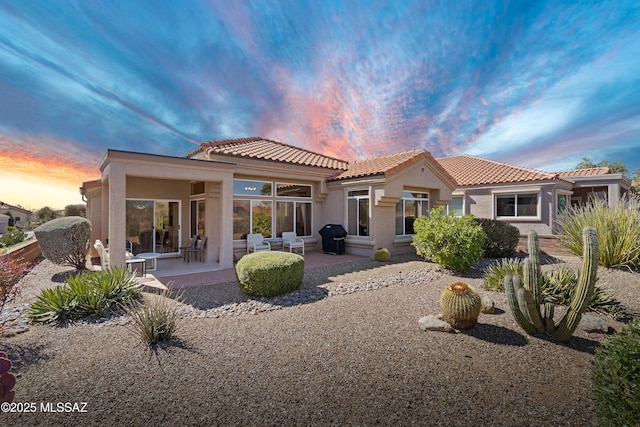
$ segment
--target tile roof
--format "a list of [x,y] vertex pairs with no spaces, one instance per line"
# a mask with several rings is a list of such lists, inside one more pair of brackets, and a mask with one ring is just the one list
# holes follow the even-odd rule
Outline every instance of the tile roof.
[[188,153],[185,157],[191,157],[198,153],[203,152],[225,155],[230,155],[304,165],[340,170],[347,170],[348,162],[304,149],[290,145],[260,137],[249,137],[247,138],[231,139],[205,142],[196,149]]
[[[431,159],[435,166],[439,167],[438,163],[432,158],[430,153],[423,150],[417,149],[368,159],[352,161],[349,165],[347,170],[332,178],[331,180],[339,180],[360,177],[380,175],[389,176],[409,166],[425,159]],[[441,169],[444,175],[449,175],[442,168]]]
[[459,155],[459,156],[437,159],[441,166],[452,176],[459,186],[467,186],[493,184],[531,182],[558,179],[558,174],[513,165],[468,155]]
[[611,173],[609,167],[599,167],[597,168],[593,168],[577,169],[566,171],[558,172],[558,175],[564,177],[592,176],[603,175]]

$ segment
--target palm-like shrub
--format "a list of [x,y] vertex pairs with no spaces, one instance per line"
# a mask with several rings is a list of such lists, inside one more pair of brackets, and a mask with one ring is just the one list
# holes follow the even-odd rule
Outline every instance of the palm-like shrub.
[[473,216],[469,214],[459,217],[445,214],[443,207],[439,207],[430,211],[430,216],[423,216],[414,222],[415,233],[412,244],[416,249],[417,254],[440,265],[445,268],[457,271],[466,271],[476,262],[482,258],[486,236],[481,226],[476,223]]
[[72,216],[55,219],[41,225],[34,230],[35,234],[44,257],[56,264],[61,265],[68,265],[80,270],[86,269],[86,258],[89,247],[89,242],[91,231],[91,223],[85,218]]
[[640,362],[640,319],[637,319],[606,340],[601,347],[597,348],[592,363],[592,395],[595,405],[594,409],[599,425],[604,426],[640,426]]
[[[137,304],[131,303],[123,305],[123,309],[132,320],[131,332],[147,345],[153,345],[165,341],[171,340],[179,326],[180,322],[179,307],[175,300],[171,300],[171,290],[165,289],[160,294],[152,295],[145,299],[144,304]],[[176,300],[181,300],[181,296],[177,295]]]
[[594,198],[588,204],[571,208],[559,220],[561,228],[559,237],[561,242],[576,255],[582,256],[582,229],[587,226],[595,228],[598,234],[599,258],[600,265],[607,267],[625,266],[635,268],[640,267],[640,210],[640,199],[637,195],[627,200],[622,200],[610,208],[606,200]]
[[118,310],[121,304],[126,304],[140,297],[140,291],[133,274],[125,270],[117,268],[96,272],[83,273],[67,278],[66,283],[51,289],[44,289],[38,296],[35,302],[31,305],[28,315],[34,321],[44,323],[87,318],[99,318],[104,317]]

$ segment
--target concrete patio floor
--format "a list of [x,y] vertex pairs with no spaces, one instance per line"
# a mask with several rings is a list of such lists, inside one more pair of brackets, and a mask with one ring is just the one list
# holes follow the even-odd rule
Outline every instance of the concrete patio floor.
[[[205,263],[198,261],[186,263],[180,258],[176,259],[170,258],[165,259],[159,258],[157,264],[157,269],[153,271],[148,271],[147,278],[139,281],[145,286],[157,288],[183,288],[231,282],[236,280],[234,268],[220,270],[217,264]],[[368,259],[368,257],[359,256],[347,254],[335,255],[326,254],[321,251],[310,251],[305,254],[305,270],[335,264],[342,264],[360,260]]]

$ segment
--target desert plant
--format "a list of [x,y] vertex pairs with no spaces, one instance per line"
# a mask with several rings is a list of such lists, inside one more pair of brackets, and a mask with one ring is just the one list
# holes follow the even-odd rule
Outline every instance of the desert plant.
[[461,217],[445,214],[443,207],[439,207],[430,211],[430,216],[423,216],[414,222],[415,233],[412,244],[416,249],[417,254],[435,262],[445,268],[457,271],[466,271],[482,257],[483,252],[482,248],[487,237],[481,227],[474,220],[473,216],[468,214]]
[[515,319],[528,334],[544,333],[545,332],[560,341],[566,341],[571,337],[591,299],[596,280],[597,272],[598,247],[597,234],[594,229],[587,227],[583,230],[583,264],[578,284],[575,289],[567,311],[557,324],[553,321],[554,308],[553,303],[544,303],[544,316],[540,311],[540,307],[543,302],[541,287],[542,282],[538,257],[537,234],[533,231],[529,233],[529,257],[524,262],[523,270],[524,286],[522,278],[518,275],[505,277],[504,285],[509,305]]
[[14,375],[10,373],[11,368],[12,364],[6,352],[0,352],[0,403],[13,402],[15,392],[13,389],[16,383],[16,379]]
[[509,223],[492,219],[480,218],[475,218],[476,222],[481,226],[487,237],[483,247],[483,257],[488,258],[503,258],[515,255],[519,240],[520,233],[518,229]]
[[447,287],[442,293],[441,298],[442,320],[448,323],[456,329],[469,329],[475,327],[481,308],[481,297],[473,287],[461,282],[456,282]]
[[80,270],[86,269],[86,258],[89,247],[89,242],[91,230],[91,224],[87,219],[80,217],[65,217],[49,221],[35,229],[36,238],[42,251],[43,256],[58,265],[68,265]]
[[59,322],[71,319],[97,318],[104,317],[118,310],[119,306],[130,302],[140,297],[140,290],[135,281],[135,276],[126,270],[118,268],[114,268],[103,271],[82,273],[67,278],[66,283],[51,289],[43,289],[31,306],[28,315],[33,321],[42,323]]
[[0,237],[0,248],[5,247],[9,247],[17,244],[23,242],[26,238],[26,234],[19,229],[15,227],[11,229],[4,232]]
[[568,210],[559,220],[560,228],[559,240],[577,256],[582,255],[582,241],[581,230],[587,226],[596,229],[598,233],[599,262],[602,266],[609,267],[623,266],[640,268],[640,247],[637,243],[640,239],[640,196],[634,196],[629,199],[620,201],[610,208],[606,200],[594,198],[588,204],[574,207]]
[[636,319],[606,340],[596,349],[592,364],[591,374],[592,384],[592,395],[595,405],[594,410],[599,426],[640,426],[640,363],[640,319]]
[[504,291],[504,279],[506,275],[518,275],[522,276],[523,272],[523,261],[518,258],[504,258],[491,264],[485,269],[483,281],[483,288],[487,290],[498,291]]
[[165,341],[171,340],[179,326],[180,322],[179,307],[176,301],[180,301],[181,297],[179,293],[174,299],[171,299],[171,291],[165,288],[161,293],[152,295],[145,299],[144,303],[140,304],[130,303],[123,305],[123,309],[128,316],[132,319],[132,327],[129,329],[147,345],[153,345]]
[[374,260],[380,262],[386,262],[390,260],[391,255],[389,250],[385,248],[382,247],[377,249],[374,253]]
[[291,253],[271,251],[263,251],[246,255],[239,260],[235,270],[238,283],[241,291],[248,295],[266,297],[272,297],[290,292],[300,287],[304,274],[304,257]]
[[24,273],[25,269],[25,263],[8,255],[0,255],[0,313],[1,313],[6,303],[9,303],[15,299],[19,292],[19,289],[17,285]]

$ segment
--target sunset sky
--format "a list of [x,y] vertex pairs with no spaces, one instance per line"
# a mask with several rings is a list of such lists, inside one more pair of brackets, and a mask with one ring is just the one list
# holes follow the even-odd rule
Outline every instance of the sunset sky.
[[386,1],[226,1],[114,1],[4,0],[0,2],[0,201],[33,209],[48,206],[58,208],[82,202],[77,188],[85,181],[99,177],[98,165],[107,148],[168,155],[184,155],[202,141],[253,136],[264,137],[349,160],[420,148],[440,157],[465,153],[549,171],[572,169],[581,159],[623,161],[634,173],[640,166],[640,3],[636,1]]

